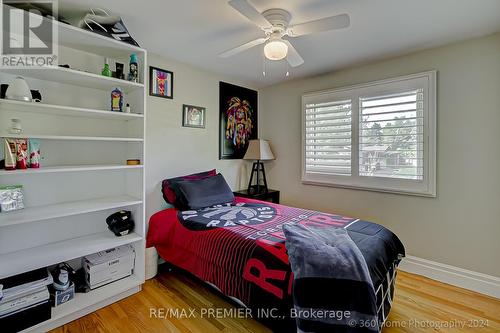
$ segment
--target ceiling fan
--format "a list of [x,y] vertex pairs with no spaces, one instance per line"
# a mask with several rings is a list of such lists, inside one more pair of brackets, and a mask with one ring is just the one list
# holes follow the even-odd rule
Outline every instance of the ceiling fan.
[[219,56],[225,58],[232,56],[251,48],[265,43],[264,52],[265,57],[270,60],[281,60],[285,58],[292,67],[296,67],[301,65],[305,62],[298,52],[286,37],[297,37],[319,32],[345,28],[350,25],[350,20],[349,15],[345,14],[338,15],[289,26],[291,16],[289,12],[283,9],[270,9],[261,13],[254,8],[247,0],[232,0],[227,3],[263,30],[266,36],[249,42],[221,53]]

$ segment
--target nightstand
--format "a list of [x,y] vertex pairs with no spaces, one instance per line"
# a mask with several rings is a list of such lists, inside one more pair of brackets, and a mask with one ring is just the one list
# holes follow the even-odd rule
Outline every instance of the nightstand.
[[265,201],[269,201],[276,204],[279,204],[280,192],[281,191],[269,189],[266,191],[257,192],[253,191],[248,192],[250,191],[246,190],[242,190],[233,192],[234,195],[238,197],[250,198],[253,199]]

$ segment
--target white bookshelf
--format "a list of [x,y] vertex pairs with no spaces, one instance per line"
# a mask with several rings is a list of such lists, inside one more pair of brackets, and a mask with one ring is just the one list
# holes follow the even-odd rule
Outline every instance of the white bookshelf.
[[[71,68],[53,67],[30,69],[0,69],[0,83],[9,83],[17,76],[24,77],[31,89],[40,90],[43,102],[31,103],[0,99],[0,137],[41,139],[42,168],[10,171],[0,170],[0,185],[23,185],[26,209],[0,214],[0,278],[67,261],[77,262],[85,255],[131,243],[136,252],[134,275],[86,293],[77,293],[74,299],[52,310],[52,318],[25,331],[30,332],[44,332],[139,291],[144,280],[145,218],[145,165],[145,139],[147,52],[143,49],[61,23],[56,23],[59,30],[59,58],[62,64],[70,64]],[[103,66],[105,57],[124,63],[127,75],[129,55],[134,52],[139,58],[139,83],[101,76],[99,66]],[[110,214],[121,209],[131,210],[136,226],[131,234],[118,238],[108,229],[105,220]],[[111,90],[117,87],[124,92],[124,105],[130,103],[133,113],[109,112]],[[22,120],[23,133],[16,135],[8,134],[7,129],[14,118]],[[140,159],[142,165],[126,165],[126,159]]]

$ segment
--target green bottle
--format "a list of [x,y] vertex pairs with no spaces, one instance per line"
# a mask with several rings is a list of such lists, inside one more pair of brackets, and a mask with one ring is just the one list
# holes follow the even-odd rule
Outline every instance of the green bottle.
[[104,67],[101,74],[104,76],[111,77],[112,77],[112,72],[109,67],[109,65],[106,60],[106,64],[105,62]]
[[128,80],[134,82],[139,82],[138,65],[138,59],[136,54],[131,54],[130,57],[129,69]]

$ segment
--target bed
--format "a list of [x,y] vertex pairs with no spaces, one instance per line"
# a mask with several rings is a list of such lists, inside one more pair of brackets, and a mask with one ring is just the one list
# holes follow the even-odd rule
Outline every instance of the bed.
[[[183,209],[169,208],[154,214],[150,220],[146,246],[156,248],[160,256],[167,262],[189,272],[198,278],[210,284],[241,305],[251,309],[253,316],[266,324],[275,331],[292,332],[296,331],[294,320],[291,310],[297,297],[308,298],[315,293],[332,303],[333,308],[343,307],[335,300],[351,298],[354,291],[347,288],[319,284],[308,289],[294,287],[294,275],[291,269],[283,229],[286,225],[294,225],[345,230],[364,258],[375,290],[377,309],[376,314],[380,323],[384,322],[390,310],[394,293],[394,283],[398,264],[405,253],[402,243],[392,232],[380,225],[359,219],[292,207],[244,198],[236,197],[232,202],[196,209]],[[351,330],[343,328],[335,332],[365,332],[361,329]],[[357,300],[361,305],[364,300]]]

